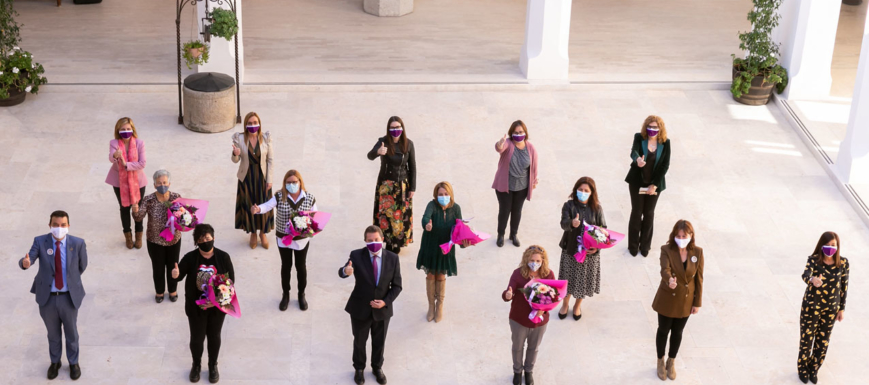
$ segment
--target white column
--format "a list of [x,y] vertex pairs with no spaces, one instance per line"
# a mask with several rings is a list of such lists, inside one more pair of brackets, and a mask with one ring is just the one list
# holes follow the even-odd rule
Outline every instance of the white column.
[[[212,72],[223,73],[235,78],[235,44],[233,39],[227,40],[220,37],[211,36],[209,46],[209,62],[197,67],[199,72]],[[236,4],[236,12],[238,20],[239,58],[239,84],[243,84],[244,76],[244,60],[243,37],[242,12],[242,0],[234,0]],[[207,2],[210,10],[219,6],[214,2],[208,1],[201,1],[197,3],[197,21],[199,32],[202,32],[202,18],[205,17],[205,3]],[[222,8],[228,9],[230,8],[225,0]]]
[[527,79],[562,80],[568,80],[568,68],[569,64],[568,49],[571,9],[571,0],[528,0],[527,5],[525,39],[521,52],[520,61],[520,68]]
[[794,35],[794,43],[790,58],[782,61],[789,64],[788,71],[791,80],[783,96],[787,99],[815,99],[821,97],[828,96],[832,85],[831,66],[841,5],[841,1],[835,0],[800,0]]
[[846,135],[840,146],[839,153],[835,165],[839,173],[839,177],[844,183],[855,184],[869,184],[869,19],[868,17],[864,27],[861,54],[859,60]]

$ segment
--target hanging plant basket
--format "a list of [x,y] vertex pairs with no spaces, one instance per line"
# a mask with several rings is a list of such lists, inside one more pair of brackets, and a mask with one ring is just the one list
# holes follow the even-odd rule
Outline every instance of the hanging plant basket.
[[230,41],[238,32],[238,21],[235,13],[230,10],[219,8],[214,8],[208,15],[211,21],[210,27],[208,32],[213,36],[220,37]]
[[198,40],[192,40],[184,44],[183,49],[183,56],[188,69],[192,69],[192,65],[202,65],[208,62],[209,56],[209,46]]

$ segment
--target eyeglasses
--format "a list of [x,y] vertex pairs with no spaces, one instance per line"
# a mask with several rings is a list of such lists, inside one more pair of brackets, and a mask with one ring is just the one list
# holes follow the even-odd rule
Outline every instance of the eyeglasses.
[[647,126],[647,130],[659,130],[659,127],[657,126]]

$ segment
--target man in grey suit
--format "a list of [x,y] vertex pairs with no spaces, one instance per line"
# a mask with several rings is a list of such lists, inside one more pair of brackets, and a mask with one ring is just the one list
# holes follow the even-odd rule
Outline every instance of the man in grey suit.
[[81,279],[81,275],[87,267],[87,258],[86,245],[83,239],[67,235],[69,228],[69,215],[63,211],[54,211],[50,217],[50,233],[35,238],[29,252],[19,262],[19,267],[25,270],[29,268],[38,260],[39,268],[30,292],[35,294],[36,301],[39,305],[39,311],[47,329],[51,364],[47,373],[47,379],[55,379],[61,366],[62,340],[62,330],[66,337],[67,358],[70,365],[70,378],[76,381],[82,374],[78,363],[79,349],[77,326],[77,313],[85,294]]

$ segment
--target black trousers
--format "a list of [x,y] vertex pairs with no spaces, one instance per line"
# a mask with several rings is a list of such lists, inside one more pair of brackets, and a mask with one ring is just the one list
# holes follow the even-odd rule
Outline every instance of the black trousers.
[[389,318],[381,321],[375,321],[372,316],[365,319],[359,319],[351,317],[351,325],[354,338],[353,347],[353,367],[358,370],[364,370],[366,363],[366,345],[370,333],[372,340],[372,350],[371,365],[372,369],[381,369],[384,361],[384,355],[385,343],[389,321]]
[[152,271],[156,294],[164,294],[167,284],[169,292],[173,293],[177,291],[177,281],[171,278],[171,272],[176,264],[179,260],[181,242],[180,241],[170,246],[164,246],[148,241],[146,243],[147,249],[152,265]]
[[664,357],[668,334],[670,338],[670,347],[668,357],[675,359],[681,344],[683,331],[687,323],[689,317],[681,318],[671,318],[658,314],[658,326],[656,338],[657,357],[660,359]]
[[[120,213],[123,230],[126,234],[131,232],[131,207],[123,207],[121,204],[120,188],[116,187],[113,187],[115,194],[119,204],[120,209]],[[143,226],[142,222],[135,222],[135,232],[143,232]],[[143,199],[145,195],[145,187],[140,187],[140,195]]]
[[651,195],[639,194],[639,188],[645,186],[630,184],[631,210],[628,232],[628,249],[647,252],[650,250],[654,226],[654,213],[657,202],[660,195]]
[[185,303],[185,313],[187,313],[190,332],[190,340],[189,345],[194,365],[201,365],[201,360],[203,353],[205,340],[207,336],[208,360],[208,365],[217,365],[217,360],[221,344],[221,332],[226,314],[214,307],[203,310],[193,303]]
[[502,236],[505,232],[508,218],[510,219],[510,235],[511,237],[517,233],[519,224],[521,219],[521,212],[528,193],[528,188],[518,191],[500,192],[496,190],[496,195],[499,203],[498,224],[498,234]]
[[[288,293],[291,289],[291,274],[293,266],[293,257],[295,257],[295,263],[296,267],[299,293],[303,293],[307,285],[307,276],[306,257],[310,244],[309,242],[303,250],[295,250],[288,248],[279,248],[279,253],[282,261],[281,270],[281,280],[283,292]],[[280,242],[280,237],[277,241]]]

